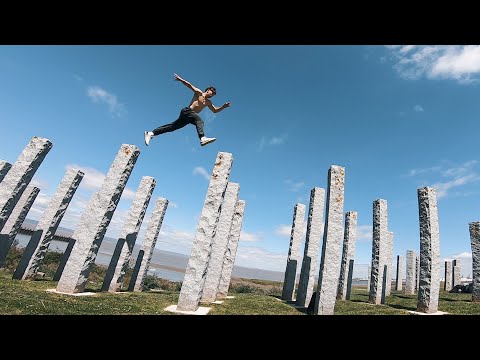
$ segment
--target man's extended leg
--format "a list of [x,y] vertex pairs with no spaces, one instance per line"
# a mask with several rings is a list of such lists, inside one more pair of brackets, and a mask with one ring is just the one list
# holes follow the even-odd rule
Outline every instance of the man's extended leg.
[[182,115],[182,111],[178,119],[171,123],[160,126],[156,128],[152,131],[145,131],[144,133],[144,137],[145,143],[148,147],[150,141],[153,137],[167,132],[171,132],[181,128],[185,126],[189,123]]
[[204,123],[200,116],[194,112],[192,111],[187,114],[187,116],[190,122],[196,126],[197,133],[200,140],[201,147],[216,140],[216,138],[207,138],[204,133]]

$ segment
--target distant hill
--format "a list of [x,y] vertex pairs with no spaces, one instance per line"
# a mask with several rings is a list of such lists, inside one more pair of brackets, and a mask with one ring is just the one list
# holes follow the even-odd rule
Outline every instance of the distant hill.
[[[173,268],[177,271],[181,272],[185,272],[188,263],[189,255],[163,250],[156,248],[155,247],[151,262],[152,266]],[[283,281],[284,274],[282,272],[253,268],[245,267],[234,265],[232,273],[233,277],[279,281]],[[114,239],[109,237],[105,237],[99,250],[99,254],[105,255],[97,258],[96,262],[99,262],[103,265],[108,265],[108,261],[102,259],[109,259],[113,253],[118,239]],[[73,230],[59,226],[55,234],[60,237],[68,238],[72,236],[74,232]],[[30,230],[34,230],[38,222],[27,217],[21,227]],[[132,254],[135,260],[142,245],[135,245]]]

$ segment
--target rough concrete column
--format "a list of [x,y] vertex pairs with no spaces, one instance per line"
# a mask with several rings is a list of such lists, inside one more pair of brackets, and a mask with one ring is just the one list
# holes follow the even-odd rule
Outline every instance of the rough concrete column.
[[459,259],[454,259],[452,262],[452,286],[454,287],[457,285],[461,285],[462,282],[461,281],[462,276],[461,273],[461,264]]
[[450,261],[445,261],[445,273],[444,290],[446,291],[450,291],[452,288],[452,262]]
[[223,152],[218,152],[203,207],[197,227],[196,234],[192,246],[192,248],[179,297],[177,306],[177,310],[186,311],[196,311],[201,297],[206,275],[206,271],[210,257],[213,236],[216,230],[223,201],[223,197],[226,190],[233,161],[233,157],[231,153]]
[[118,252],[113,254],[102,286],[102,291],[116,292],[121,290],[125,273],[127,269],[129,260],[148,206],[154,189],[156,185],[156,180],[152,177],[148,176],[144,176],[141,180],[130,208],[121,233],[119,237],[119,241],[122,245]]
[[212,241],[212,246],[210,260],[208,264],[206,277],[202,294],[201,302],[215,302],[219,283],[224,259],[227,248],[229,234],[232,223],[235,207],[238,200],[238,195],[240,187],[238,183],[229,182],[227,185],[216,231]]
[[98,192],[94,193],[91,197],[72,236],[75,242],[70,255],[57,285],[57,291],[68,293],[76,293],[83,292],[100,246],[108,226],[128,180],[138,157],[140,152],[136,146],[127,144],[122,144]]
[[472,271],[473,281],[472,302],[480,302],[480,222],[473,222],[469,224],[469,229],[471,245],[472,253]]
[[304,249],[304,253],[297,292],[296,301],[296,305],[299,306],[308,307],[313,293],[315,277],[318,272],[317,266],[318,262],[319,246],[320,238],[323,227],[323,212],[325,200],[325,189],[316,187],[311,190],[307,226],[306,237]]
[[394,242],[393,244],[394,238],[394,233],[392,232],[388,232],[387,240],[388,238],[387,247],[387,257],[386,261],[387,269],[386,283],[385,296],[389,296],[391,294],[393,267],[392,262],[393,264],[393,254]]
[[395,290],[397,291],[401,291],[403,286],[403,275],[405,272],[405,259],[403,256],[397,255],[397,259],[396,276],[396,285]]
[[345,298],[346,300],[350,300],[351,296],[352,283],[353,275],[354,259],[350,259],[349,262],[348,273],[346,290],[346,294]]
[[340,166],[332,165],[329,170],[328,175],[328,183],[326,213],[326,219],[323,237],[322,254],[320,263],[320,267],[317,291],[314,308],[314,314],[321,315],[333,315],[338,286],[338,281],[340,272],[341,248],[343,237],[343,218],[344,196],[345,168]]
[[415,251],[411,250],[407,250],[406,253],[406,276],[405,291],[405,295],[413,295],[415,292],[416,270],[416,255]]
[[238,200],[235,207],[233,218],[228,240],[227,248],[223,262],[221,275],[216,297],[217,299],[226,298],[230,284],[235,259],[240,237],[245,207],[245,200]]
[[417,190],[418,194],[420,233],[420,275],[418,297],[417,310],[426,313],[437,313],[439,297],[440,277],[440,244],[438,218],[438,213],[436,197],[436,192],[435,188],[425,187]]
[[11,214],[0,233],[0,267],[3,267],[7,256],[13,242],[38,194],[40,189],[29,184],[20,198]]
[[418,291],[419,286],[420,274],[420,257],[419,254],[416,258],[416,274],[415,287],[415,291]]
[[369,298],[369,302],[377,305],[382,303],[383,281],[383,276],[384,266],[386,262],[387,255],[388,230],[387,201],[383,199],[378,199],[373,202],[373,225],[372,248],[372,263]]
[[371,266],[368,266],[367,271],[367,293],[371,292],[370,291],[370,287],[371,273]]
[[0,160],[0,183],[1,183],[3,179],[10,169],[12,165],[6,161],[4,160]]
[[25,189],[30,182],[38,168],[52,147],[52,143],[48,139],[36,137],[33,137],[24,149],[0,183],[0,231],[2,230],[7,220]]
[[[149,266],[157,240],[169,202],[167,199],[161,197],[157,199],[149,221],[148,226],[143,243],[142,247],[139,253],[134,269],[131,280],[129,284],[128,291],[133,291],[137,292],[142,291],[144,279],[148,271]],[[139,255],[141,251],[142,255]]]
[[34,278],[43,260],[52,239],[65,213],[70,202],[83,178],[84,173],[78,169],[71,168],[67,170],[56,191],[49,202],[45,211],[39,221],[34,231],[18,265],[13,275],[13,279],[25,279]]
[[347,288],[347,283],[349,267],[349,261],[355,258],[355,243],[357,235],[357,212],[352,211],[350,212],[346,212],[345,217],[344,239],[340,273],[337,296],[337,299],[342,300],[346,300]]
[[306,205],[298,203],[294,207],[293,221],[292,225],[289,249],[283,285],[282,295],[281,299],[288,301],[294,300],[297,266],[300,259],[300,249],[304,231]]

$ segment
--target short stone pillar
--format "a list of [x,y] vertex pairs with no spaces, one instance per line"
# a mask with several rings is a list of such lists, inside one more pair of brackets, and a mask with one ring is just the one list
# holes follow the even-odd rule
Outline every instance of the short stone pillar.
[[6,161],[4,160],[0,160],[0,183],[1,183],[3,179],[10,169],[12,165]]
[[352,284],[353,275],[354,259],[350,259],[349,261],[348,274],[347,280],[346,295],[345,299],[348,300],[350,300],[351,296]]
[[420,258],[418,255],[416,258],[416,274],[415,287],[415,291],[418,291],[419,287],[420,271]]
[[445,273],[444,290],[446,291],[450,291],[452,288],[452,269],[453,271],[452,265],[452,261],[445,261]]
[[406,277],[405,290],[404,294],[407,295],[411,295],[415,294],[416,271],[416,255],[415,251],[411,250],[407,250],[406,253]]
[[24,149],[0,183],[0,231],[2,230],[7,220],[24,191],[29,184],[35,173],[52,147],[52,143],[48,139],[36,137],[33,137]]
[[338,288],[338,283],[340,271],[341,247],[344,233],[343,228],[344,191],[345,177],[345,168],[337,165],[332,165],[329,170],[328,175],[328,181],[325,228],[323,236],[323,241],[317,292],[314,307],[314,314],[321,315],[333,315]]
[[130,258],[148,206],[154,189],[156,185],[156,180],[152,177],[148,176],[144,176],[141,180],[130,208],[125,222],[119,237],[119,248],[112,256],[102,286],[102,291],[116,292],[121,290],[123,283],[124,275],[127,269]]
[[388,238],[390,236],[388,230],[387,201],[383,199],[378,199],[373,202],[373,225],[372,248],[372,263],[369,298],[369,303],[380,305],[382,302],[383,280],[383,276],[384,266],[387,260]]
[[228,239],[234,214],[235,206],[238,200],[238,196],[240,188],[239,183],[229,182],[227,186],[216,232],[213,238],[210,260],[208,264],[206,277],[200,302],[214,302],[216,299],[225,253],[227,249]]
[[435,313],[438,309],[440,278],[440,244],[438,218],[438,213],[436,197],[436,193],[435,188],[425,187],[417,189],[418,195],[420,234],[420,272],[417,311],[428,313]]
[[357,229],[357,212],[353,211],[349,211],[351,212],[346,212],[345,216],[344,239],[340,273],[337,296],[337,299],[342,300],[346,300],[347,290],[347,283],[349,267],[349,261],[355,258],[355,245]]
[[298,203],[294,207],[293,221],[286,267],[284,278],[282,294],[282,300],[290,301],[294,300],[295,285],[296,279],[297,266],[300,260],[300,252],[301,244],[304,232],[305,216],[306,205]]
[[392,262],[393,264],[393,251],[394,245],[393,241],[394,237],[394,233],[392,232],[388,232],[388,235],[387,240],[388,238],[387,247],[387,256],[386,260],[387,270],[386,283],[385,296],[390,296],[391,293],[393,268]]
[[221,275],[216,298],[219,299],[226,298],[228,294],[233,268],[240,237],[244,214],[245,206],[246,204],[244,200],[238,200],[235,206],[234,214],[228,240],[227,249],[223,262]]
[[0,268],[4,266],[7,256],[12,244],[26,217],[40,190],[40,189],[32,185],[28,185],[20,198],[11,214],[0,233]]
[[100,247],[115,210],[135,164],[140,152],[136,146],[127,144],[122,144],[99,190],[91,196],[89,201],[72,236],[74,243],[72,250],[56,288],[57,292],[74,293],[83,292],[98,251]]
[[69,168],[66,172],[64,176],[47,206],[34,231],[18,265],[13,275],[13,279],[33,279],[43,261],[44,257],[58,227],[78,187],[84,176],[84,173],[78,169]]
[[454,287],[457,285],[461,285],[462,283],[461,278],[462,280],[461,269],[461,264],[459,259],[454,259],[452,262],[452,286]]
[[473,222],[469,224],[469,229],[471,245],[472,253],[472,267],[473,281],[472,302],[480,302],[480,222]]
[[306,307],[308,308],[313,292],[315,277],[318,273],[318,259],[320,238],[323,227],[323,212],[325,200],[325,190],[322,188],[316,187],[311,190],[310,195],[309,211],[308,215],[306,237],[303,257],[296,299],[296,305]]
[[210,258],[212,242],[216,230],[223,201],[223,197],[226,190],[233,161],[233,157],[231,153],[223,152],[218,152],[203,207],[198,224],[185,274],[176,309],[182,311],[196,311],[200,301],[206,276],[206,272]]
[[156,202],[149,221],[142,247],[138,255],[132,276],[129,284],[128,291],[133,291],[138,292],[142,291],[144,279],[148,271],[149,266],[157,240],[169,202],[166,198],[159,197]]
[[396,285],[395,290],[397,291],[401,291],[403,287],[403,275],[405,272],[405,257],[398,255],[397,254],[397,258],[396,277]]

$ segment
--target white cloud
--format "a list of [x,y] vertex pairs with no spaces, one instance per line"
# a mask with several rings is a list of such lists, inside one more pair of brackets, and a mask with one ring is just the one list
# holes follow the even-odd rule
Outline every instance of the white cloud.
[[188,254],[190,253],[192,244],[195,236],[194,232],[183,230],[178,229],[174,229],[167,225],[163,224],[157,240],[156,247],[158,249]]
[[30,182],[29,184],[38,188],[42,191],[45,192],[49,187],[49,183],[43,179],[33,178]]
[[80,82],[83,82],[84,80],[81,76],[77,74],[73,74],[74,79]]
[[461,83],[470,83],[478,80],[478,76],[480,72],[480,45],[430,46],[418,46],[408,45],[406,46],[386,46],[394,63],[394,67],[401,77],[408,79],[417,79],[424,77],[431,79],[451,79],[459,81]]
[[285,236],[291,236],[291,229],[292,229],[291,225],[286,225],[282,224],[276,227],[275,232],[276,235]]
[[205,168],[198,166],[194,168],[193,173],[194,175],[198,174],[205,178],[208,182],[210,179],[210,175]]
[[257,241],[261,239],[262,235],[258,233],[250,233],[242,230],[240,236],[240,240],[238,241],[247,242],[253,242]]
[[[478,182],[480,181],[480,173],[475,168],[480,162],[476,160],[471,160],[459,165],[453,165],[446,162],[442,165],[421,169],[413,169],[408,171],[408,176],[414,177],[420,175],[426,177],[430,176],[431,177],[435,176],[434,180],[422,180],[422,186],[428,186],[436,189],[437,199],[447,196],[450,190],[459,187]],[[438,176],[446,180],[438,181]],[[460,191],[456,196],[463,196]]]
[[373,226],[371,225],[361,225],[357,226],[357,241],[361,241],[363,240],[368,241],[372,241],[373,235]]
[[444,262],[447,261],[451,261],[456,259],[461,261],[460,262],[461,272],[463,277],[472,277],[472,253],[470,252],[463,252],[461,253],[453,254],[449,256],[442,259],[441,260],[441,277],[444,278]]
[[293,192],[298,192],[304,186],[304,182],[302,181],[300,181],[296,182],[290,179],[288,179],[284,181],[289,187],[289,190]]
[[257,151],[261,152],[266,146],[275,146],[279,145],[284,144],[287,138],[286,134],[279,136],[274,136],[269,138],[264,136],[262,136],[258,143],[257,147]]
[[120,117],[124,116],[126,114],[126,110],[124,105],[118,101],[116,96],[110,93],[104,89],[98,86],[89,86],[87,89],[87,95],[91,98],[93,102],[98,103],[104,103],[108,105],[109,111],[113,116]]
[[287,258],[287,253],[274,253],[259,247],[247,246],[243,246],[240,242],[237,252],[236,256],[235,265],[247,267],[256,268],[275,271],[285,271],[286,262]]
[[414,107],[414,111],[417,112],[423,112],[424,110],[422,106],[420,105],[415,105]]

